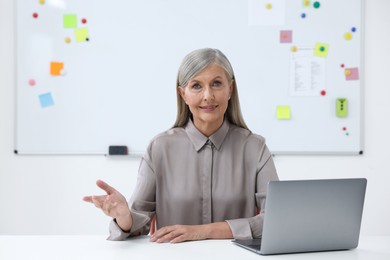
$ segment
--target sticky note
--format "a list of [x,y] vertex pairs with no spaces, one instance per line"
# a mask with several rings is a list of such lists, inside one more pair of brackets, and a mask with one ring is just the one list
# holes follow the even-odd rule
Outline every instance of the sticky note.
[[84,42],[88,40],[89,40],[89,38],[88,29],[86,28],[79,28],[81,29],[77,29],[75,30],[76,40],[78,42]]
[[346,68],[345,71],[346,80],[359,80],[359,72],[358,68]]
[[77,28],[77,15],[71,14],[65,14],[63,17],[63,24],[64,28]]
[[281,31],[280,32],[280,43],[291,43],[292,41],[292,31],[287,31],[283,30]]
[[346,98],[337,98],[336,101],[336,115],[339,117],[346,117],[348,113],[348,103]]
[[51,93],[49,92],[44,94],[39,95],[39,99],[41,107],[43,108],[48,107],[54,105],[54,101]]
[[304,7],[309,7],[310,5],[310,0],[302,0],[302,3]]
[[277,119],[284,120],[288,119],[287,120],[291,119],[291,115],[290,106],[280,105],[282,106],[277,106]]
[[64,67],[64,63],[60,62],[51,62],[50,65],[50,75],[57,76],[61,75],[61,71],[62,71]]
[[314,56],[323,57],[323,58],[327,57],[328,53],[329,45],[324,43],[317,42],[315,46],[314,55]]

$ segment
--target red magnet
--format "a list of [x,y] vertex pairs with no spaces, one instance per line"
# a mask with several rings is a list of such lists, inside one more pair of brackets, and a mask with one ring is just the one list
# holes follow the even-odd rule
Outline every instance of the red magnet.
[[35,86],[36,82],[34,79],[30,79],[28,82],[30,86]]

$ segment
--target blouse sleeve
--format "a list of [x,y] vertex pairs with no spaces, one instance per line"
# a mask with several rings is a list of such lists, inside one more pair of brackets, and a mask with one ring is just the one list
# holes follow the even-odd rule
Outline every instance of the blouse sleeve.
[[129,202],[131,214],[133,222],[130,232],[125,232],[119,227],[114,218],[111,222],[109,228],[110,234],[107,240],[123,240],[129,237],[141,234],[141,235],[145,235],[149,234],[151,221],[155,213],[156,204],[155,200],[156,182],[155,174],[151,165],[149,148],[146,155],[142,158],[139,169],[137,183],[135,190]]
[[234,239],[249,239],[262,237],[261,236],[263,228],[264,211],[266,199],[267,189],[269,181],[278,180],[278,176],[276,170],[272,157],[266,145],[263,153],[258,163],[257,171],[256,186],[256,191],[255,195],[256,205],[260,213],[254,217],[237,219],[231,220],[226,220],[232,231]]

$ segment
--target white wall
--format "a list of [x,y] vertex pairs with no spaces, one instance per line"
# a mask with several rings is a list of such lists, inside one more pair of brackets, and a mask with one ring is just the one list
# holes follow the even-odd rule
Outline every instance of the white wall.
[[[100,156],[17,156],[13,154],[14,146],[14,119],[15,97],[14,91],[13,0],[0,0],[0,234],[106,234],[109,219],[91,205],[85,203],[81,200],[82,196],[100,192],[93,183],[99,178],[106,180],[129,197],[135,184],[139,159],[111,158]],[[367,177],[368,185],[362,228],[362,234],[381,234],[390,235],[390,191],[388,187],[390,182],[389,160],[390,156],[390,119],[388,115],[390,95],[389,69],[390,53],[390,14],[390,0],[366,0],[366,24],[365,81],[364,136],[365,140],[364,155],[360,156],[276,156],[275,161],[281,179],[329,178],[350,177]]]

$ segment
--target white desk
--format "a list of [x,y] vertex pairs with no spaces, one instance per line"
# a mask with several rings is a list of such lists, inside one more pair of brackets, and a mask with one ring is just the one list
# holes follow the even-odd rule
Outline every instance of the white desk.
[[151,259],[156,260],[174,260],[178,259],[183,260],[199,259],[204,260],[212,259],[235,260],[245,259],[246,260],[264,258],[268,258],[274,260],[303,260],[307,259],[314,260],[336,260],[340,259],[345,260],[390,260],[390,237],[386,236],[370,237],[361,237],[360,244],[357,249],[344,251],[295,254],[267,256],[261,256],[232,244],[229,240],[213,240],[189,242],[178,244],[158,244],[149,242],[149,237],[143,237],[119,242],[107,241],[104,236],[0,236],[0,260],[22,259],[35,260],[59,260],[63,259],[72,260],[80,259],[85,260],[90,259],[97,260],[102,259],[106,260],[110,259],[143,260]]

